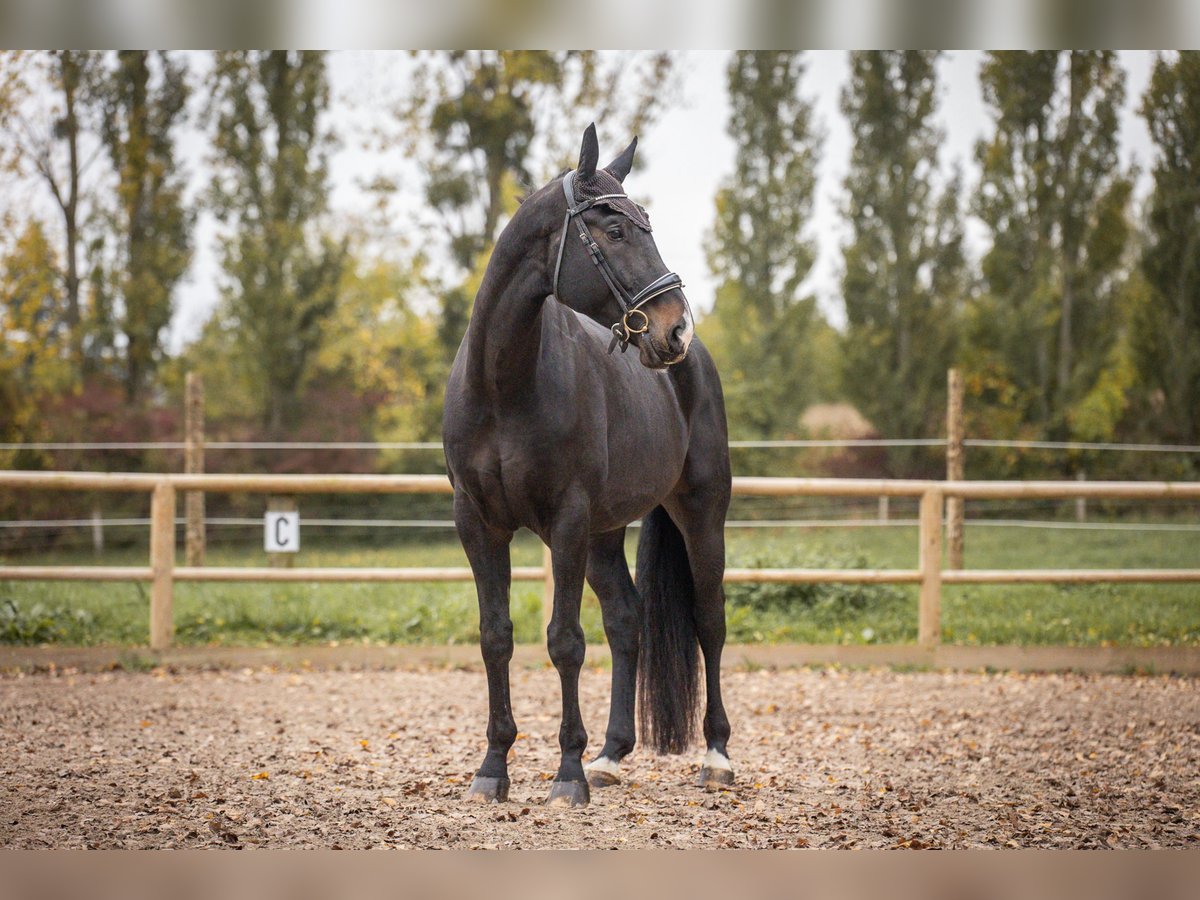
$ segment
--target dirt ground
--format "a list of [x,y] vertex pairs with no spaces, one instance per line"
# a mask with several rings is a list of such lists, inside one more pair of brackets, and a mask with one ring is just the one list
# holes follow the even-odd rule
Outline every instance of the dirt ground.
[[[552,669],[513,672],[514,707],[521,732],[513,754],[511,802],[487,807],[468,806],[461,798],[483,751],[486,697],[482,671],[258,671],[8,675],[0,679],[0,847],[581,847],[1200,847],[1200,681],[1179,678],[1052,675],[1038,676],[819,670],[729,672],[726,677],[737,784],[729,791],[708,794],[693,785],[700,754],[658,758],[637,750],[625,764],[622,785],[593,793],[592,806],[581,810],[549,809],[541,805],[557,762],[558,684]],[[592,753],[598,749],[607,715],[608,672],[586,668],[580,685]]]

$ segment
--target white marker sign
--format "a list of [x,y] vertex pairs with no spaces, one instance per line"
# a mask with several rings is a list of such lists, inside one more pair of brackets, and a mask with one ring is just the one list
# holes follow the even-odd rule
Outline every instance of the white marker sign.
[[299,513],[295,511],[282,512],[270,511],[265,513],[264,526],[264,544],[266,552],[297,552],[300,548],[300,526]]

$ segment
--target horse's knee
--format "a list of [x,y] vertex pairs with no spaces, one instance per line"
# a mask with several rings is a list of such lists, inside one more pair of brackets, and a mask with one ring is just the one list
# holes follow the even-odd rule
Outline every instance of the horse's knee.
[[513,654],[514,645],[513,634],[513,624],[510,620],[491,622],[481,622],[480,635],[480,644],[482,653],[486,661],[510,661]]
[[560,670],[577,670],[583,666],[586,648],[583,631],[578,624],[569,626],[552,623],[548,632],[548,652],[555,667]]

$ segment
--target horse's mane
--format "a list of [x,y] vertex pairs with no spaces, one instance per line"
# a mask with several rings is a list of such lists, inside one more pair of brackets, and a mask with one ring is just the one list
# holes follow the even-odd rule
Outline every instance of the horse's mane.
[[[526,186],[526,191],[517,198],[519,206],[523,204],[540,189]],[[564,176],[572,170],[569,168],[563,168],[549,183],[562,179]]]

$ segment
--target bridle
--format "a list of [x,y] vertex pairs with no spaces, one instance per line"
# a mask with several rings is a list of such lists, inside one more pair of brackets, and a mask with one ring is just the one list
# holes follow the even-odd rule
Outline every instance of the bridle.
[[[575,173],[573,169],[563,177],[562,185],[567,204],[554,273],[553,294],[558,297],[559,276],[571,220],[575,220],[579,238],[623,311],[622,319],[611,326],[614,337],[609,349],[610,354],[617,345],[624,352],[633,336],[647,332],[649,325],[649,316],[640,308],[653,299],[669,291],[685,287],[681,277],[673,272],[667,272],[644,287],[636,294],[631,295],[624,289],[583,220],[582,213],[594,206],[608,200],[629,198],[623,193],[605,194],[576,203],[573,186]],[[631,319],[638,315],[641,320],[636,328]]]

